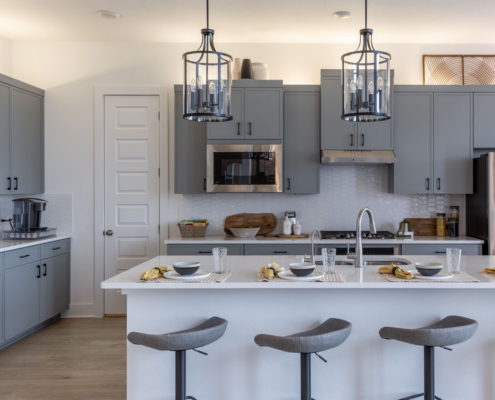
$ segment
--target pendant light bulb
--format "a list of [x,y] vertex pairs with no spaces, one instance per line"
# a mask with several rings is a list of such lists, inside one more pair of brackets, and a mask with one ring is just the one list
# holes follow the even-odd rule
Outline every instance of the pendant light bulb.
[[191,92],[195,92],[196,90],[196,83],[195,79],[192,79],[190,83],[190,88]]
[[200,74],[198,77],[197,83],[198,89],[201,89],[199,90],[203,89],[203,80]]
[[370,81],[368,87],[370,93],[373,93],[374,91],[374,85],[373,81]]
[[215,85],[214,81],[211,81],[209,87],[210,94],[211,93],[213,94],[215,90]]
[[362,90],[363,86],[363,78],[364,77],[360,76],[358,78],[358,89]]
[[383,79],[380,77],[379,77],[377,82],[378,86],[378,90],[383,90]]
[[350,89],[352,93],[356,92],[356,84],[354,80],[353,79],[350,83]]

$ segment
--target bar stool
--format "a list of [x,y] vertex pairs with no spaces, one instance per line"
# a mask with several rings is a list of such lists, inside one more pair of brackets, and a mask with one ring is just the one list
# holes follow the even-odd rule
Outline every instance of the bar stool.
[[434,358],[434,347],[440,347],[452,351],[448,346],[455,345],[469,340],[475,333],[479,324],[474,320],[458,316],[449,316],[434,324],[423,328],[415,329],[408,329],[389,327],[382,328],[379,332],[381,338],[389,340],[395,340],[410,344],[424,347],[424,393],[410,396],[400,400],[408,400],[424,396],[425,400],[441,399],[435,395]]
[[264,334],[256,335],[255,340],[256,344],[263,347],[270,347],[285,352],[301,354],[301,400],[311,400],[311,354],[314,353],[324,361],[328,362],[317,353],[334,348],[340,345],[349,337],[352,327],[350,323],[344,320],[331,318],[319,326],[311,330],[284,337]]
[[141,345],[154,349],[162,351],[175,351],[176,357],[175,385],[176,389],[175,400],[197,399],[191,396],[186,396],[186,350],[193,350],[205,355],[208,354],[195,349],[215,342],[224,335],[228,322],[222,318],[212,317],[203,323],[193,328],[161,335],[150,335],[142,333],[132,332],[128,334],[128,339],[132,344]]

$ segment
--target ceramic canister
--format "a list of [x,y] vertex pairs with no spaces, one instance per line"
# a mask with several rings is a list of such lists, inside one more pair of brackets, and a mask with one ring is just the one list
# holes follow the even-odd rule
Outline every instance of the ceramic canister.
[[269,74],[268,65],[265,63],[258,62],[254,62],[253,64],[252,62],[253,75],[253,79],[258,80],[268,80],[269,78]]
[[253,78],[253,71],[251,61],[250,59],[243,59],[242,62],[241,75],[241,79],[252,80]]
[[241,78],[241,73],[242,61],[240,58],[236,58],[234,59],[233,68],[233,79],[236,80],[240,80]]

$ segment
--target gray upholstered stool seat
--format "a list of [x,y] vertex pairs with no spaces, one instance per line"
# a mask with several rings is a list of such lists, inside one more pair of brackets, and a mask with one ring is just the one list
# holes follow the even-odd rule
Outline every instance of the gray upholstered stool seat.
[[128,340],[132,343],[138,345],[142,345],[153,349],[165,351],[174,351],[189,350],[205,346],[214,342],[223,336],[227,327],[227,321],[218,317],[212,317],[203,323],[193,328],[189,329],[160,335],[152,335],[134,332],[129,333]]
[[471,319],[458,316],[449,316],[432,325],[416,329],[409,329],[389,327],[382,328],[379,333],[382,339],[390,339],[420,346],[441,347],[455,345],[467,341],[473,336],[477,329],[478,323]]
[[254,342],[260,346],[273,348],[281,351],[293,353],[312,353],[321,352],[339,346],[347,339],[351,332],[352,326],[349,322],[339,319],[329,319],[319,326],[311,330],[284,337],[264,334],[257,335]]

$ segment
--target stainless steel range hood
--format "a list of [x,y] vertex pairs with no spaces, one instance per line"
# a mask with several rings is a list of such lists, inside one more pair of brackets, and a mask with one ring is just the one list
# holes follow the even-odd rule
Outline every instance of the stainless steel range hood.
[[384,151],[363,151],[351,150],[347,151],[337,150],[321,150],[321,164],[393,164],[397,162],[397,158],[395,154],[392,150]]

